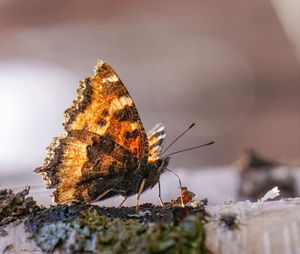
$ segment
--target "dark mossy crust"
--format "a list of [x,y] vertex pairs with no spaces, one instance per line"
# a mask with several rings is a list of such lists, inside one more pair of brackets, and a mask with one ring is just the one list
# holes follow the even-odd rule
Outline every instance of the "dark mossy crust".
[[189,207],[171,207],[167,208],[148,206],[146,205],[136,212],[135,207],[123,207],[119,208],[109,207],[100,207],[93,205],[74,205],[70,206],[60,205],[36,212],[29,216],[25,223],[27,230],[40,248],[44,251],[51,252],[58,248],[67,253],[207,253],[204,246],[205,238],[205,234],[203,226],[205,213],[204,204],[195,208]]
[[[2,226],[21,218],[32,213],[32,212],[37,211],[40,209],[36,204],[36,200],[35,202],[32,197],[26,197],[29,193],[30,187],[25,187],[24,190],[20,191],[21,192],[15,193],[9,189],[1,189],[0,192],[0,226]],[[0,237],[5,231],[0,230]]]
[[58,205],[38,211],[32,214],[27,218],[26,223],[27,230],[31,233],[35,232],[39,228],[45,225],[58,222],[68,222],[77,217],[80,213],[90,209],[93,209],[97,211],[99,215],[112,219],[120,218],[124,220],[133,219],[141,223],[155,223],[162,222],[176,225],[188,215],[199,213],[206,215],[205,208],[207,201],[205,198],[200,206],[194,207],[186,206],[185,208],[177,207],[162,208],[161,206],[152,206],[152,204],[145,204],[140,206],[138,214],[136,211],[136,207],[122,207],[118,208],[114,207],[102,207],[95,205],[76,204],[70,205]]

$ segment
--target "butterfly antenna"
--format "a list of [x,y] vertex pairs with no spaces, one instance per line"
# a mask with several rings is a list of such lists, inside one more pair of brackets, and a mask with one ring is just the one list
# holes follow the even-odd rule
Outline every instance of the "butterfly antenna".
[[189,148],[177,151],[164,156],[164,157],[168,157],[175,154],[191,150],[206,146],[211,145],[215,143],[213,140],[212,142],[211,142],[201,145]]
[[162,153],[163,155],[178,139],[179,139],[188,131],[193,127],[195,126],[195,123],[193,123],[182,133],[174,140],[172,140],[174,141],[170,143],[167,147]]

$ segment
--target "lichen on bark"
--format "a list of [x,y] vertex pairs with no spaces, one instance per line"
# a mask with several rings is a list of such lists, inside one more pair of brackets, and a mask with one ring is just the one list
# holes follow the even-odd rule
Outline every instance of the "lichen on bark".
[[26,187],[21,191],[15,194],[12,190],[8,189],[1,189],[0,192],[0,226],[6,225],[7,224],[17,219],[30,214],[34,211],[38,210],[40,208],[36,205],[36,201],[34,201],[32,197],[26,197],[29,193],[30,187]]
[[111,219],[107,217],[100,215],[96,208],[93,207],[82,212],[76,217],[69,220],[47,223],[31,232],[32,236],[35,240],[38,246],[44,251],[51,252],[58,248],[62,249],[65,253],[80,253],[84,252],[99,253],[196,253],[205,253],[205,249],[204,245],[205,239],[205,233],[203,227],[203,215],[199,213],[185,217],[180,223],[176,225],[163,222],[151,223],[142,223],[132,219],[125,220],[118,218]]

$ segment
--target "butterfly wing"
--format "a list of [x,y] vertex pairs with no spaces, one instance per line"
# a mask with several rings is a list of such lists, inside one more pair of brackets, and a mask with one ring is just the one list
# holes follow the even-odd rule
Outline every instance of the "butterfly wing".
[[77,97],[74,101],[72,106],[65,111],[65,119],[63,124],[67,132],[72,133],[72,131],[79,131],[83,130],[100,135],[108,134],[113,137],[114,141],[130,151],[138,158],[144,158],[148,156],[148,144],[146,134],[135,105],[130,96],[127,90],[114,70],[106,63],[99,61],[95,69],[95,76],[92,78],[88,78],[79,85]]
[[56,188],[56,191],[52,194],[54,197],[54,202],[59,203],[63,203],[71,201],[76,200],[75,196],[77,184],[80,180],[82,176],[81,170],[87,162],[87,155],[86,148],[88,145],[73,137],[68,137],[67,133],[66,133],[54,138],[50,144],[47,148],[47,155],[45,159],[44,164],[40,167],[35,169],[34,172],[41,174],[46,183],[45,186],[47,188]]
[[88,201],[92,201],[95,196],[91,197],[89,191],[92,191],[96,181],[104,186],[107,177],[132,170],[142,163],[147,163],[149,147],[146,134],[134,104],[128,92],[117,75],[109,65],[99,60],[95,70],[95,76],[80,83],[76,99],[73,102],[72,106],[65,111],[65,119],[63,123],[66,133],[54,138],[47,150],[47,155],[43,165],[34,171],[41,174],[46,182],[46,188],[57,188],[53,194],[55,203],[63,203],[75,200]]
[[148,136],[149,149],[149,153],[148,162],[152,162],[156,160],[161,157],[160,156],[162,151],[163,146],[163,142],[166,136],[166,129],[163,125],[159,123],[154,128],[149,131],[147,136]]

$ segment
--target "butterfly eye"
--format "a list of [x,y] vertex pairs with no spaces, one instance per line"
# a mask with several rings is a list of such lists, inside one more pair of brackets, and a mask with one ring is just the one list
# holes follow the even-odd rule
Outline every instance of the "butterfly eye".
[[159,159],[155,161],[155,165],[159,171],[161,171],[165,168],[167,167],[169,160],[169,158],[165,158],[167,159]]
[[157,166],[160,167],[161,167],[161,166],[163,162],[160,160],[157,161]]

